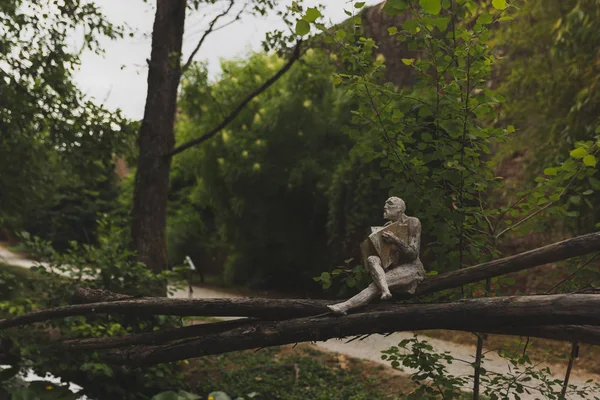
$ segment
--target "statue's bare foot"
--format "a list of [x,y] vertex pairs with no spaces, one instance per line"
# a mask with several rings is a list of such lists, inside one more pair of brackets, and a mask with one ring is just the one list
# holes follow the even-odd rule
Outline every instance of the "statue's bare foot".
[[339,304],[334,304],[336,305],[330,305],[326,306],[335,314],[340,315],[346,315],[346,309]]
[[411,285],[407,290],[408,293],[412,295],[415,294],[416,290],[420,283],[420,281],[415,281],[415,282],[411,284]]
[[391,298],[392,296],[392,294],[388,291],[383,293],[382,292],[381,299],[383,300],[387,300]]

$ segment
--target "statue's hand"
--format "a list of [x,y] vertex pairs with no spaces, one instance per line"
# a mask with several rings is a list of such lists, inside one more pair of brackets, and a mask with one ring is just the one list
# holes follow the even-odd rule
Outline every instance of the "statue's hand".
[[399,240],[393,233],[389,232],[384,232],[382,235],[382,239],[386,242],[392,244],[398,243],[399,241]]

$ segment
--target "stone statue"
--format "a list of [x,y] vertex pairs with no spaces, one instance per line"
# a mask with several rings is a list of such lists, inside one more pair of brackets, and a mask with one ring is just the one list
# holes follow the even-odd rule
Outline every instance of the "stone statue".
[[406,207],[404,201],[397,197],[391,197],[385,201],[383,217],[389,221],[382,227],[372,227],[372,232],[368,239],[361,244],[364,262],[373,279],[373,283],[352,298],[342,303],[328,306],[330,310],[337,314],[345,314],[348,310],[366,305],[380,294],[382,301],[391,298],[390,288],[402,290],[413,295],[418,285],[425,279],[425,272],[419,257],[421,229],[420,221],[414,217],[409,217],[404,214]]

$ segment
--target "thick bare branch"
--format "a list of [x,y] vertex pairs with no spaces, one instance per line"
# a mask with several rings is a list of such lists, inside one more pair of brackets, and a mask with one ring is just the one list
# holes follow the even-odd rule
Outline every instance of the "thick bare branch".
[[231,113],[230,113],[215,127],[201,136],[178,146],[168,154],[169,158],[189,148],[204,142],[218,133],[237,117],[237,116],[251,100],[265,91],[284,75],[299,58],[300,57],[301,43],[299,40],[288,62],[276,73],[259,87],[246,96],[234,109]]
[[131,299],[134,297],[128,295],[116,293],[108,290],[102,289],[97,289],[82,287],[78,287],[75,291],[73,298],[73,301],[77,303],[87,303],[108,302]]
[[[245,318],[236,320],[197,325],[161,331],[130,335],[122,337],[94,338],[66,340],[60,344],[67,350],[87,350],[114,349],[147,344],[154,345],[165,344],[176,340],[196,338],[210,334],[223,333],[239,327],[250,327],[257,320]],[[506,335],[541,338],[565,341],[576,341],[587,344],[600,345],[600,327],[585,325],[558,325],[560,326],[510,327],[503,327],[484,329],[478,329],[478,333]]]
[[181,339],[185,339],[224,332],[242,326],[247,325],[257,320],[245,318],[233,320],[211,323],[193,325],[179,328],[175,328],[162,331],[128,335],[119,337],[93,338],[66,340],[60,344],[68,349],[89,350],[118,348],[136,345],[150,344],[154,345],[166,343]]
[[576,341],[587,344],[600,345],[600,327],[587,325],[558,325],[556,326],[543,326],[511,327],[501,327],[497,329],[487,329],[481,333],[491,334],[510,335],[528,337],[532,337],[564,341]]
[[534,327],[548,325],[600,325],[600,295],[542,295],[544,296],[483,298],[466,300],[451,303],[433,304],[387,305],[383,311],[373,311],[341,317],[311,317],[272,322],[261,322],[183,342],[159,346],[136,346],[128,349],[111,351],[108,356],[112,362],[137,365],[161,363],[233,351],[308,341],[318,341],[355,335],[366,334],[435,329],[449,329],[484,332],[488,330],[498,330],[510,327]]
[[490,278],[531,268],[541,265],[560,261],[574,257],[586,255],[600,250],[600,232],[595,232],[562,241],[512,256],[492,261],[444,274],[424,281],[417,289],[417,295],[435,292],[456,287],[463,285],[480,281]]
[[326,305],[334,303],[330,301],[293,299],[234,298],[224,299],[170,299],[158,297],[153,298],[143,298],[66,306],[24,314],[16,317],[0,320],[0,329],[4,329],[59,318],[75,316],[111,313],[122,314],[137,314],[187,316],[241,316],[254,317],[269,320],[275,320],[320,314],[328,312]]

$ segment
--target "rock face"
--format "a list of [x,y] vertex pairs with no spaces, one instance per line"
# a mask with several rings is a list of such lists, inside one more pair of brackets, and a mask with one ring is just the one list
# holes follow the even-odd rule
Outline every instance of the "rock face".
[[386,69],[384,76],[386,82],[391,82],[396,86],[401,87],[407,87],[411,86],[415,83],[416,75],[414,68],[406,65],[400,60],[403,58],[411,58],[415,57],[416,53],[408,50],[407,42],[401,42],[390,36],[387,30],[390,27],[396,27],[400,30],[404,21],[410,18],[410,13],[406,13],[396,16],[391,16],[382,11],[385,1],[375,6],[369,8],[363,15],[363,24],[366,36],[373,39],[377,44],[376,54],[381,54],[385,57]]

